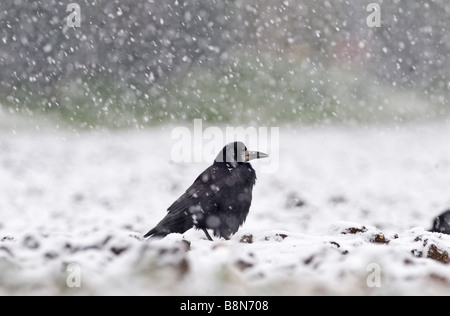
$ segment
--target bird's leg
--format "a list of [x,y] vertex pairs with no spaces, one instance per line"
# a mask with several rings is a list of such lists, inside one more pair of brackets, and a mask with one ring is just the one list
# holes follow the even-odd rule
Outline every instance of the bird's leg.
[[208,231],[204,228],[202,229],[209,241],[213,241],[212,237],[209,235]]

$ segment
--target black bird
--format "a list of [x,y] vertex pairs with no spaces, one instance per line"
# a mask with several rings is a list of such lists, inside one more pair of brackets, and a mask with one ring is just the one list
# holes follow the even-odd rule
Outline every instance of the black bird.
[[435,218],[431,232],[435,232],[447,234],[450,234],[450,209],[439,216]]
[[235,142],[226,145],[216,158],[213,164],[201,174],[184,194],[168,208],[168,213],[158,225],[148,232],[144,237],[158,237],[162,238],[171,233],[183,233],[194,227],[203,230],[208,239],[212,241],[207,229],[213,230],[215,236],[224,238],[228,240],[246,220],[252,200],[252,191],[256,181],[256,175],[255,171],[249,162],[254,159],[267,158],[267,154],[254,151],[248,151],[245,145],[241,142]]

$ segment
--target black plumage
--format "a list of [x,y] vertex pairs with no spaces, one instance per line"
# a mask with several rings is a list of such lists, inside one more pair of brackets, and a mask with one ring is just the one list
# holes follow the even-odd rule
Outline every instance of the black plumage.
[[147,233],[144,237],[164,237],[171,233],[183,233],[194,227],[203,230],[208,238],[212,241],[207,229],[211,229],[215,236],[229,239],[246,220],[252,201],[252,191],[256,181],[256,175],[255,171],[249,162],[250,160],[268,157],[268,155],[258,152],[248,151],[244,144],[239,141],[226,145],[218,155],[213,164],[201,174],[184,194],[168,208],[168,213],[158,225]]
[[435,232],[447,234],[450,234],[450,209],[439,216],[435,218],[431,232]]

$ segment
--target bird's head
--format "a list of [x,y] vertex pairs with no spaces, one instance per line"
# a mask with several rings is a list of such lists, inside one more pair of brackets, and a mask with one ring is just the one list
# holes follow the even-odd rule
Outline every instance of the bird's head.
[[270,156],[262,152],[254,151],[249,151],[245,145],[241,142],[235,142],[229,144],[225,146],[215,159],[215,162],[220,163],[226,163],[234,167],[236,167],[240,163],[247,163],[251,160],[265,158]]

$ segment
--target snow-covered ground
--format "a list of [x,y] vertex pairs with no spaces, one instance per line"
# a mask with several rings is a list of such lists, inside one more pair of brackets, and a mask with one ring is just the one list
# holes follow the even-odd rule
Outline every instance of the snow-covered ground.
[[210,163],[173,164],[171,160],[170,128],[142,131],[121,131],[106,133],[75,133],[2,128],[0,134],[0,295],[18,294],[73,295],[87,294],[152,295],[268,295],[335,294],[373,295],[384,294],[450,294],[450,272],[449,268],[450,236],[429,233],[433,218],[450,206],[450,166],[449,125],[438,123],[411,125],[394,128],[383,127],[357,128],[332,127],[322,128],[280,128],[280,168],[273,174],[262,173],[260,162],[252,163],[259,174],[251,210],[246,223],[230,241],[206,241],[203,233],[192,230],[183,235],[171,235],[163,240],[147,242],[140,237],[165,216],[166,209]]

